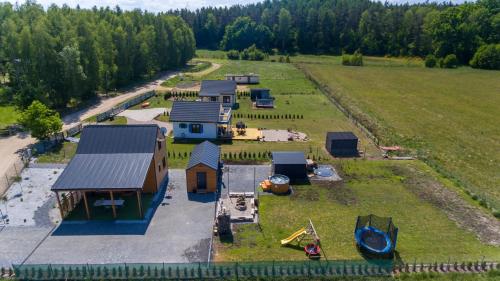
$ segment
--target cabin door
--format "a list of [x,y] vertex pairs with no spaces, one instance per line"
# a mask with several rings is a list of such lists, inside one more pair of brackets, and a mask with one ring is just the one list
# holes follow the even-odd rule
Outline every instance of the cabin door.
[[207,188],[207,176],[206,172],[197,172],[197,190],[200,191],[205,191]]

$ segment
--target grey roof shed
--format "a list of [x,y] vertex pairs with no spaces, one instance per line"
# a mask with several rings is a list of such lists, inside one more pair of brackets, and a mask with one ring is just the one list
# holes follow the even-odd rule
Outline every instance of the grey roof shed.
[[225,80],[203,80],[201,83],[201,87],[200,89],[199,96],[219,96],[220,94],[224,94],[235,95],[237,87],[237,85],[235,81]]
[[192,122],[213,123],[217,123],[219,120],[221,112],[221,103],[209,102],[183,101],[174,101],[170,114],[170,122]]
[[272,162],[273,170],[274,174],[280,174],[288,176],[292,181],[303,180],[307,179],[307,163],[304,152],[299,151],[283,151],[281,152],[272,152]]
[[216,145],[208,141],[205,141],[194,148],[191,154],[187,169],[189,169],[199,164],[203,164],[215,170],[219,169],[220,148]]

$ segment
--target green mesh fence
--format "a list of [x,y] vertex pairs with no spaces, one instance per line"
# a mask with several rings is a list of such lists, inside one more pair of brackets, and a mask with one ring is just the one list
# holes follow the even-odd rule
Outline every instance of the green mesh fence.
[[273,277],[302,276],[352,276],[361,275],[366,276],[389,275],[393,268],[393,263],[385,261],[370,262],[364,261],[292,261],[288,262],[253,262],[231,263],[195,263],[173,264],[153,264],[149,263],[139,264],[66,264],[62,265],[46,264],[36,264],[13,265],[16,277],[23,280],[57,280],[66,279],[73,280],[104,279],[108,280],[179,279],[209,279],[232,278]]

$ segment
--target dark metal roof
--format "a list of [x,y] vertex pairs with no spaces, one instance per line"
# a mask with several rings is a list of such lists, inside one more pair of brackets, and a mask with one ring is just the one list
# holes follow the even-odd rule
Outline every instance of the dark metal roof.
[[79,154],[93,154],[126,153],[154,153],[155,149],[157,135],[159,128],[156,124],[146,125],[91,125],[84,127],[76,153]]
[[305,165],[307,164],[304,152],[298,151],[281,151],[279,152],[272,152],[272,159],[273,164],[296,164]]
[[227,80],[203,80],[201,83],[201,87],[200,89],[199,96],[218,96],[221,94],[228,94],[233,95],[236,93],[237,85],[235,81]]
[[184,101],[174,101],[170,114],[170,122],[193,122],[214,123],[218,123],[221,109],[221,104],[214,102],[206,102]]
[[205,141],[194,148],[191,154],[187,169],[189,169],[199,164],[203,164],[216,170],[218,169],[219,165],[220,154],[220,150],[218,146],[208,141]]
[[76,154],[64,170],[53,186],[51,190],[98,190],[127,189],[142,189],[155,151],[159,127],[155,125],[92,125],[84,127],[79,143]]
[[151,161],[153,157],[153,153],[137,153],[127,154],[119,153],[117,154],[78,154],[73,158],[52,187],[52,190],[101,190],[124,189],[142,189]]
[[351,132],[328,132],[327,135],[327,140],[331,141],[332,140],[358,140],[357,136],[355,135]]

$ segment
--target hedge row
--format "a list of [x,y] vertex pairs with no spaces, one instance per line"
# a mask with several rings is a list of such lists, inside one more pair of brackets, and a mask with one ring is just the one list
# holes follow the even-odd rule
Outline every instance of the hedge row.
[[293,119],[291,120],[300,119],[304,119],[304,117],[301,113],[301,115],[297,114],[250,114],[234,113],[233,116],[235,118],[259,119]]

